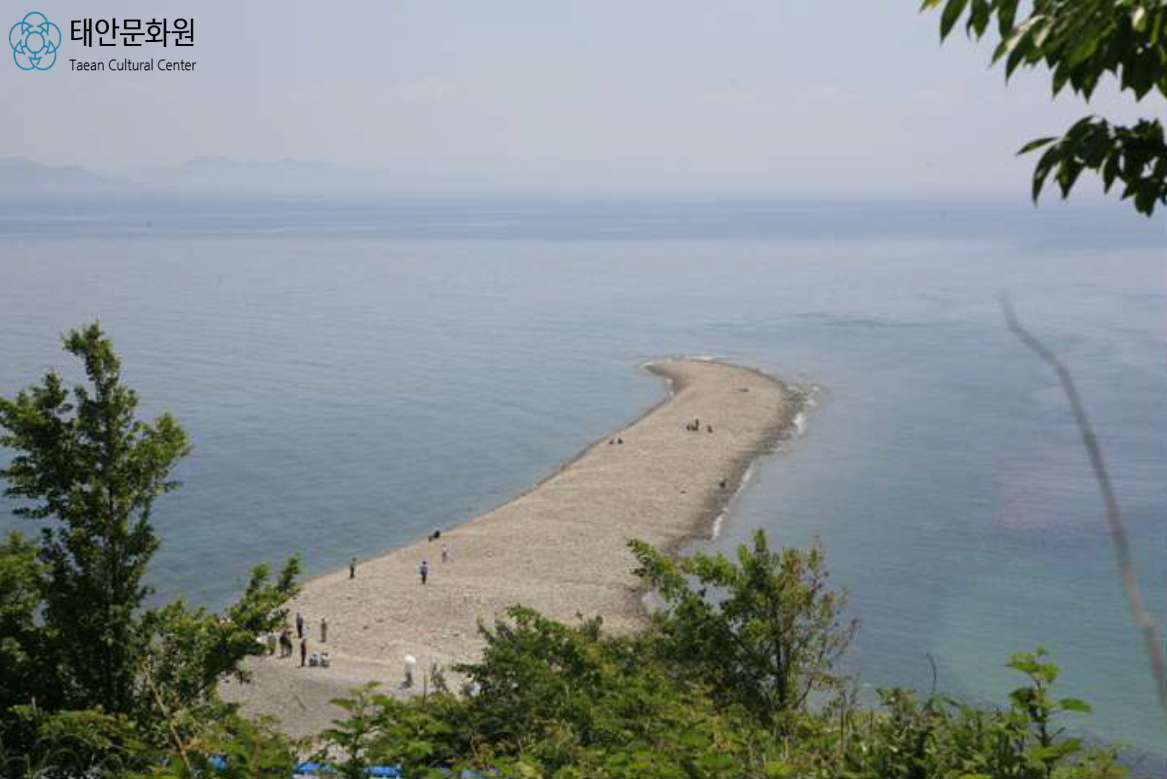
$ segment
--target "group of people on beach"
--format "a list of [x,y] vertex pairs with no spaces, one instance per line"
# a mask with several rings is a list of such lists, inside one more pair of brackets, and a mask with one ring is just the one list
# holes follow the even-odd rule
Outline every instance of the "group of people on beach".
[[[685,429],[690,432],[700,432],[702,426],[699,418],[695,418],[691,423],[686,424]],[[713,433],[713,427],[710,425],[706,425],[707,432],[711,434]]]
[[[297,652],[295,642],[299,641],[300,668],[309,665],[308,637],[306,633],[306,621],[301,613],[296,613],[294,621],[295,639],[293,639],[291,627],[285,627],[278,637],[280,659],[292,656]],[[328,638],[328,623],[326,618],[322,617],[319,622],[320,642],[326,645]],[[423,560],[419,569],[421,584],[425,585],[428,581],[430,569],[428,560]],[[443,543],[440,550],[440,559],[443,564],[449,563],[451,559],[448,545]],[[349,580],[356,578],[358,558],[354,555],[349,562]],[[427,539],[431,542],[441,539],[441,530],[436,530]]]
[[[695,417],[692,422],[686,424],[685,427],[686,431],[691,432],[701,432],[702,425],[700,419]],[[723,490],[727,488],[727,480],[723,478],[720,479],[718,484],[719,488]],[[707,433],[712,434],[714,431],[712,425],[706,424],[705,426]]]
[[[308,665],[308,637],[306,633],[306,623],[301,613],[296,613],[294,622],[296,633],[296,638],[299,642],[300,666],[304,667]],[[294,644],[290,628],[284,628],[279,637],[280,659],[291,656],[295,653]],[[326,618],[322,617],[319,624],[321,644],[327,643],[328,637],[328,623]]]
[[[419,568],[420,580],[422,585],[426,584],[429,577],[430,569],[427,559],[423,559]],[[443,564],[450,562],[449,548],[446,544],[442,544],[440,552],[440,559]],[[441,530],[436,530],[429,536],[428,540],[432,542],[441,538]]]

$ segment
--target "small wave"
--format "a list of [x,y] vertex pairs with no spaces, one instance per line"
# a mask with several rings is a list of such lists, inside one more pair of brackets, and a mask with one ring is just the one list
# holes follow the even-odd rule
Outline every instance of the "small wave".
[[731,507],[736,501],[749,483],[753,479],[757,465],[754,461],[748,466],[743,475],[733,494],[730,498],[725,507],[715,518],[710,533],[711,540],[716,540],[719,536],[725,521],[729,515]]
[[797,436],[802,436],[805,434],[807,427],[807,415],[805,411],[800,411],[794,418],[792,422]]
[[801,391],[801,407],[792,420],[792,424],[797,437],[801,437],[805,434],[808,427],[810,414],[819,406],[819,398],[827,391],[821,385],[813,384]]
[[728,511],[723,511],[718,514],[713,523],[711,531],[711,540],[716,540],[720,535],[724,521],[727,515]]

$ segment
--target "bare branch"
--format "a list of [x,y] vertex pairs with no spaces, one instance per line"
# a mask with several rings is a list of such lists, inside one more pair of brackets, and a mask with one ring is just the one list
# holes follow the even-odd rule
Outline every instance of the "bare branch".
[[1100,446],[1069,369],[1050,349],[1021,325],[1007,297],[1002,296],[1001,303],[1010,331],[1026,346],[1055,371],[1067,398],[1089,458],[1102,499],[1106,518],[1121,570],[1123,589],[1131,615],[1142,633],[1146,645],[1151,671],[1155,681],[1160,704],[1167,723],[1167,681],[1162,648],[1155,625],[1144,605],[1135,571],[1129,543],[1121,518],[1118,503]]

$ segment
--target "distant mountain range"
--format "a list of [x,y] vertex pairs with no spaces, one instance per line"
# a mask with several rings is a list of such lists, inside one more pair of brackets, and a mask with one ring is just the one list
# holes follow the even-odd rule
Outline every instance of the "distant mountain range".
[[160,188],[202,191],[225,190],[234,192],[247,191],[304,194],[315,192],[363,192],[387,189],[393,184],[385,173],[350,169],[329,162],[300,160],[288,158],[277,160],[252,160],[209,156],[193,158],[177,166],[142,168],[129,171],[130,178],[141,184]]
[[251,160],[222,157],[196,157],[174,166],[143,167],[128,170],[116,176],[99,174],[79,166],[49,166],[23,158],[0,158],[0,193],[74,193],[83,194],[107,192],[242,193],[284,194],[345,193],[364,194],[391,190],[394,184],[384,172],[356,170],[325,162],[290,159],[272,160]]
[[93,192],[124,188],[128,182],[102,176],[80,166],[49,166],[18,157],[0,158],[0,193]]

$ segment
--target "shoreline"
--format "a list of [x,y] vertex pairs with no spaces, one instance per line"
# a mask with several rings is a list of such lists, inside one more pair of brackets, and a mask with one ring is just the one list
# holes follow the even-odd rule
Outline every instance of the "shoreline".
[[[330,668],[299,668],[298,659],[256,658],[247,664],[255,679],[251,685],[225,684],[221,689],[225,700],[242,703],[245,711],[273,715],[291,736],[308,735],[327,727],[338,710],[327,702],[369,681],[380,682],[384,694],[407,695],[421,691],[400,688],[403,656],[416,656],[418,672],[476,659],[481,648],[477,620],[491,621],[513,603],[523,603],[553,618],[573,623],[577,614],[603,617],[606,629],[625,632],[642,626],[647,616],[642,585],[634,578],[627,539],[640,538],[675,556],[696,541],[709,539],[748,480],[754,464],[798,432],[798,418],[808,406],[808,393],[756,370],[709,359],[668,358],[638,366],[664,382],[666,395],[640,415],[593,443],[518,494],[493,509],[441,531],[440,540],[422,539],[359,563],[356,579],[349,579],[347,568],[313,577],[290,605],[290,615],[305,614],[310,652],[329,651]],[[320,644],[317,626],[321,615],[329,620],[329,643]],[[429,584],[421,585],[417,567],[424,558],[430,566]],[[702,419],[699,431],[685,429],[694,416]],[[450,562],[441,562],[441,547],[449,546]]]
[[703,363],[751,373],[760,379],[778,385],[786,397],[787,404],[773,425],[766,430],[752,452],[745,453],[729,470],[726,489],[710,497],[702,509],[703,515],[690,534],[662,547],[668,554],[677,555],[692,543],[716,539],[723,520],[728,517],[730,507],[748,484],[757,462],[776,453],[781,444],[799,434],[798,417],[807,411],[810,395],[808,390],[785,382],[756,368],[731,364],[715,358],[699,357],[676,357],[644,363],[640,368],[663,379],[668,389],[668,395],[634,421],[645,418],[672,400],[678,393],[686,388],[686,383],[658,367],[663,363],[679,362],[686,363]]

